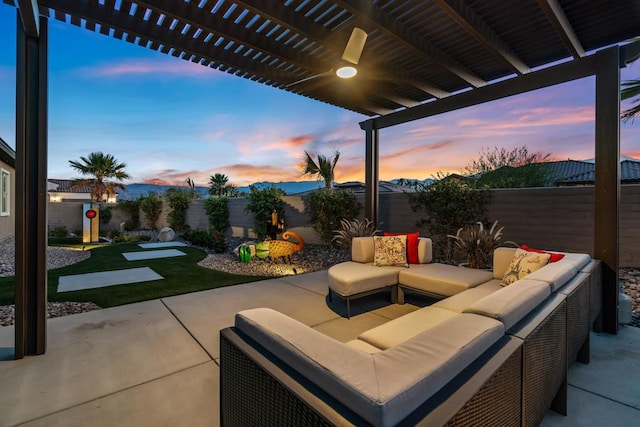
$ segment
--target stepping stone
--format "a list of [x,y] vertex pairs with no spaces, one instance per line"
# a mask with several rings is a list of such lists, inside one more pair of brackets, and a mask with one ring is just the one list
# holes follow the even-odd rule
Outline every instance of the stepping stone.
[[157,242],[155,243],[147,243],[139,244],[138,246],[145,249],[151,249],[169,247],[178,247],[189,246],[183,242]]
[[150,281],[163,279],[164,278],[149,267],[91,273],[66,276],[60,276],[58,284],[57,292],[64,292],[104,287],[109,286]]
[[176,249],[168,249],[166,250],[158,250],[138,252],[127,252],[122,254],[128,261],[143,260],[163,258],[173,257],[178,256],[185,256],[185,253]]

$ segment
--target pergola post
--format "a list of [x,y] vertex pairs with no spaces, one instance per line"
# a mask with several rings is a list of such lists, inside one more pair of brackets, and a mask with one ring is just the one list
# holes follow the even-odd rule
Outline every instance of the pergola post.
[[615,46],[596,53],[595,160],[595,209],[594,256],[602,261],[602,326],[604,332],[616,334],[618,329],[619,267],[619,216],[620,192],[620,48]]
[[365,141],[366,145],[365,152],[365,199],[364,214],[366,218],[373,222],[377,226],[378,222],[379,204],[379,131],[374,126],[371,121],[363,122],[362,129],[366,132]]
[[[16,259],[15,290],[15,358],[19,359],[27,355],[45,354],[46,348],[47,283],[47,19],[38,16],[37,7],[29,11],[21,10],[17,20],[16,102],[16,215],[15,238]],[[35,26],[23,16],[30,16],[39,22],[39,27]]]

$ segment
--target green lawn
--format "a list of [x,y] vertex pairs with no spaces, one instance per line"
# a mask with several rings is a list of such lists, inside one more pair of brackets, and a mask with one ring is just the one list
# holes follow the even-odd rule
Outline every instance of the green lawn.
[[[179,247],[187,256],[152,260],[128,261],[120,254],[127,252],[144,251],[136,243],[123,243],[91,248],[91,257],[87,260],[70,266],[48,271],[48,301],[67,301],[92,302],[103,308],[175,295],[266,279],[264,277],[235,275],[201,267],[196,264],[207,255],[202,251],[191,247]],[[151,268],[165,278],[160,280],[132,284],[118,285],[100,288],[60,293],[56,292],[59,276],[142,267]],[[0,278],[0,305],[14,304],[14,277]]]

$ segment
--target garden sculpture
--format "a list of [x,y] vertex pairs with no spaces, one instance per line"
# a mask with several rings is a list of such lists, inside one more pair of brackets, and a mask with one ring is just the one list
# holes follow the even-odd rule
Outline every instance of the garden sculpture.
[[[304,248],[305,243],[302,237],[293,231],[286,231],[282,234],[283,240],[273,240],[269,241],[269,256],[272,262],[277,264],[280,257],[284,257],[284,261],[292,265],[292,254],[299,252]],[[291,236],[295,238],[298,243],[295,243],[287,241]]]

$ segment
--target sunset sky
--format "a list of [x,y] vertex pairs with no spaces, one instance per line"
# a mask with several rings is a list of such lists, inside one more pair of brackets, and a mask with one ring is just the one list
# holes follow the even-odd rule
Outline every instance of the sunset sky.
[[[364,134],[358,124],[365,116],[224,73],[54,20],[49,20],[49,178],[77,178],[67,162],[96,151],[113,154],[119,161],[126,163],[133,182],[183,184],[188,176],[203,187],[214,173],[225,173],[238,186],[260,181],[301,181],[300,165],[304,150],[330,155],[337,149],[342,153],[336,169],[336,181],[364,180]],[[430,178],[437,172],[460,172],[483,148],[527,146],[529,151],[549,153],[553,159],[586,159],[594,157],[594,78],[589,78],[383,130],[380,134],[380,178]],[[15,45],[16,9],[0,3],[0,136],[15,149]],[[640,158],[640,120],[622,125],[622,155]],[[622,70],[622,81],[640,77],[640,62]]]

